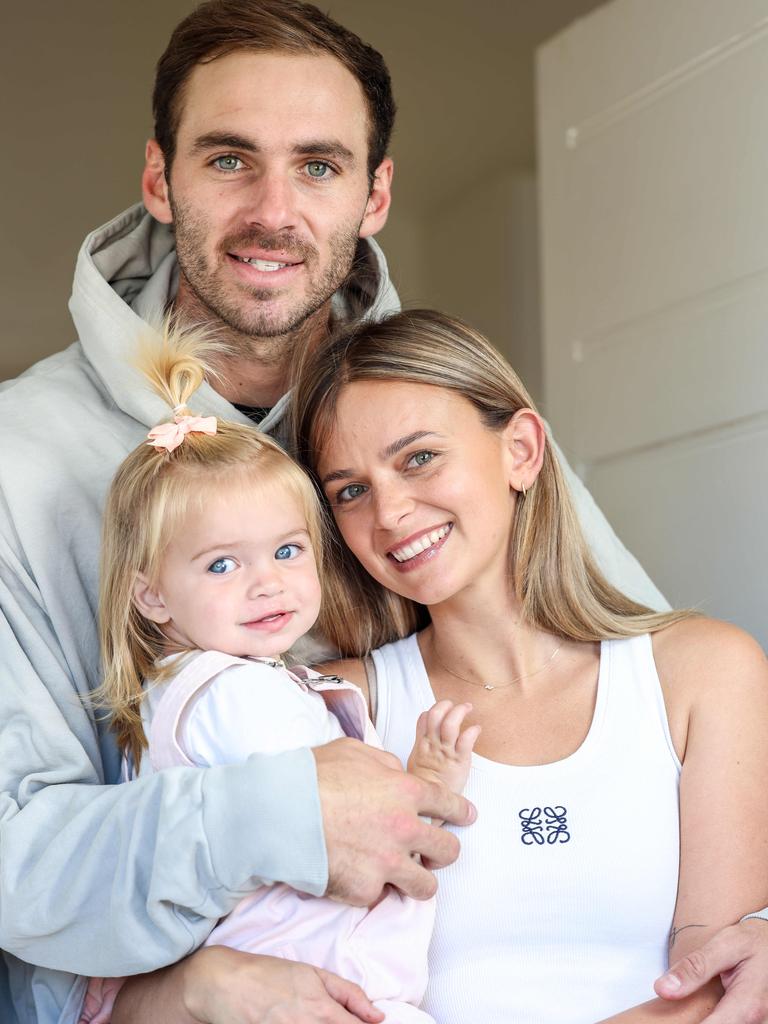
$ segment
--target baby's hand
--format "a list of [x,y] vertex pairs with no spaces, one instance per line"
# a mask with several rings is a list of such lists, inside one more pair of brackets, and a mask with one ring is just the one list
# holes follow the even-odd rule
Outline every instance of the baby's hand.
[[448,700],[441,700],[420,715],[416,727],[416,740],[408,762],[408,771],[428,781],[442,782],[457,794],[461,794],[468,776],[473,748],[481,730],[479,725],[470,726],[462,731],[462,723],[472,708],[470,703],[455,704]]
[[116,998],[126,979],[122,978],[90,978],[89,983],[80,1017],[79,1024],[109,1024],[112,1012]]

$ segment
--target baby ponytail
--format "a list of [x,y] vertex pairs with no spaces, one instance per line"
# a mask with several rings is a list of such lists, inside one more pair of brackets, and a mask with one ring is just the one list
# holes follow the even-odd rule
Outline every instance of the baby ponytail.
[[218,376],[212,365],[212,357],[226,352],[228,347],[218,339],[212,330],[202,325],[191,326],[183,325],[179,317],[172,314],[165,319],[160,332],[149,332],[141,338],[136,364],[152,389],[176,414],[189,413],[188,402],[204,381]]

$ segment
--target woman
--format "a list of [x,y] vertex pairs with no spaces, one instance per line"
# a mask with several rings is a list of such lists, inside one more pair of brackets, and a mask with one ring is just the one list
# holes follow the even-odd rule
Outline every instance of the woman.
[[[479,334],[440,313],[412,312],[343,332],[304,361],[295,395],[297,448],[332,510],[339,541],[327,570],[334,592],[322,624],[339,649],[359,657],[374,649],[379,729],[386,746],[402,756],[410,747],[415,719],[435,700],[471,701],[482,732],[466,795],[478,805],[478,822],[463,834],[461,859],[442,874],[426,1008],[443,1024],[471,1021],[702,1021],[720,997],[716,984],[681,1004],[651,1000],[653,979],[665,968],[668,942],[676,958],[701,944],[708,934],[766,902],[768,823],[763,797],[768,776],[766,661],[756,643],[733,627],[682,612],[657,615],[627,599],[604,581],[586,550],[541,419],[516,375]],[[345,660],[332,669],[365,685],[361,663]]]
[[[715,984],[680,1004],[650,1000],[653,980],[665,966],[668,941],[676,957],[701,944],[708,934],[766,902],[768,824],[763,795],[768,778],[766,661],[755,643],[731,626],[683,613],[656,614],[623,597],[600,576],[587,553],[541,419],[516,376],[485,340],[461,323],[436,313],[414,312],[346,330],[306,358],[297,384],[295,433],[299,455],[317,479],[335,523],[336,537],[325,573],[331,589],[320,623],[347,659],[331,666],[370,691],[378,729],[390,749],[403,756],[412,743],[416,719],[435,700],[472,701],[474,723],[483,727],[466,794],[479,807],[478,821],[463,833],[458,863],[442,871],[426,1008],[442,1024],[701,1022],[720,998]],[[193,956],[179,975],[179,1002],[190,1005],[183,993],[227,990],[220,980],[240,969],[226,950]],[[286,965],[259,963],[266,986]],[[367,673],[359,659],[373,651]],[[249,1019],[235,1009],[226,1020]]]

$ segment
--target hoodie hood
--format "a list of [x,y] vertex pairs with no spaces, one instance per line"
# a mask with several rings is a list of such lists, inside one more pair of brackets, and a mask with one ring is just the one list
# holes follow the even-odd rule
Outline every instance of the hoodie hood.
[[[177,290],[178,276],[173,230],[148,214],[142,204],[137,204],[87,236],[78,256],[69,308],[84,352],[117,407],[148,428],[168,417],[168,407],[147,385],[141,373],[133,366],[139,337],[149,326],[156,327]],[[380,247],[371,238],[358,242],[358,253],[367,252],[368,277],[373,269],[372,301],[363,315],[376,320],[400,309],[398,297],[390,281],[386,261]],[[195,412],[244,423],[252,421],[205,383],[195,395]],[[290,396],[284,395],[261,423],[260,428],[268,431],[282,419]],[[342,319],[350,314],[349,301],[339,292],[333,299],[334,316]]]

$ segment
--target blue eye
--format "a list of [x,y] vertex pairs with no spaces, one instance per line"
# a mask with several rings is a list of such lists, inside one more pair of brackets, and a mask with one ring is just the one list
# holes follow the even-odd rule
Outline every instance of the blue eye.
[[226,557],[217,559],[209,566],[207,571],[213,574],[220,575],[228,574],[236,568],[236,564],[234,559]]
[[280,547],[275,553],[275,559],[280,560],[289,560],[297,557],[301,552],[302,548],[297,544],[287,544]]
[[419,451],[412,455],[408,461],[409,465],[413,464],[418,467],[426,465],[434,459],[435,453],[431,451]]
[[231,154],[227,154],[216,158],[213,162],[213,166],[220,170],[229,172],[239,170],[242,166],[242,162],[239,157]]
[[339,491],[337,495],[337,502],[342,503],[351,501],[361,496],[366,491],[366,487],[364,485],[356,484],[350,484]]
[[331,169],[329,165],[322,161],[312,161],[306,164],[306,169],[309,176],[317,179],[321,179],[330,176]]

